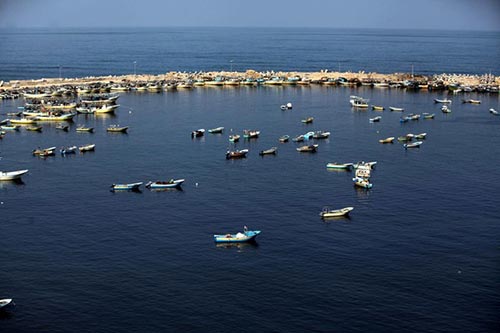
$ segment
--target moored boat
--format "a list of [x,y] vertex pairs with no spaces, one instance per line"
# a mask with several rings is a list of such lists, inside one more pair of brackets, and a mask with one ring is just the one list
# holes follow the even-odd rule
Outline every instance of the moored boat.
[[28,131],[34,131],[41,132],[42,130],[42,126],[30,125],[29,125],[24,128]]
[[356,177],[352,179],[354,183],[354,185],[360,187],[364,188],[369,189],[373,187],[373,184],[367,179],[360,177]]
[[191,137],[193,138],[197,137],[201,137],[204,136],[205,130],[205,129],[197,129],[199,130],[195,130],[191,132]]
[[140,182],[136,182],[138,183],[117,184],[112,184],[111,186],[111,190],[114,191],[118,191],[116,190],[123,191],[135,191],[139,190],[139,187],[144,183]]
[[60,150],[61,155],[74,154],[75,154],[78,149],[77,146],[72,146],[68,147],[62,147]]
[[93,113],[98,114],[110,113],[114,113],[114,111],[121,105],[108,105],[104,104],[98,107],[95,107],[91,109]]
[[36,124],[36,117],[24,117],[26,118],[14,119],[10,119],[10,123],[12,124],[19,125],[31,125]]
[[291,136],[288,135],[284,135],[279,138],[279,142],[284,143],[289,141],[289,137]]
[[228,150],[226,153],[226,159],[232,159],[241,158],[245,158],[247,154],[250,151],[247,149],[241,149],[243,150],[238,150],[232,151]]
[[55,150],[56,150],[56,147],[51,147],[43,149],[40,148],[34,149],[32,152],[33,155],[42,156],[48,156],[53,155]]
[[305,140],[304,135],[298,135],[298,136],[292,139],[292,141],[297,142],[303,142]]
[[403,145],[403,146],[405,149],[412,148],[419,148],[422,144],[424,142],[420,141],[415,141],[417,142],[408,143]]
[[434,113],[430,114],[431,113],[423,113],[423,118],[426,119],[434,119],[435,115]]
[[390,111],[397,112],[403,112],[404,110],[404,108],[396,107],[391,107],[393,106],[389,107]]
[[94,151],[95,149],[96,144],[87,144],[85,145],[79,146],[79,148],[78,148],[80,152],[83,152]]
[[326,139],[330,136],[330,132],[317,131],[313,134],[312,138],[317,140],[320,139]]
[[18,170],[14,171],[0,171],[0,181],[4,181],[15,180],[20,179],[22,175],[26,174],[29,171],[27,170]]
[[232,135],[229,136],[229,141],[235,143],[233,142],[238,142],[240,138],[240,135],[236,134]]
[[12,304],[12,299],[0,299],[0,309],[10,304],[11,302]]
[[59,130],[66,131],[66,133],[69,129],[69,126],[66,124],[60,123],[56,125],[55,128]]
[[319,215],[323,218],[341,217],[346,216],[355,208],[353,207],[346,207],[332,210],[328,208],[330,207],[324,207],[322,211],[321,211]]
[[465,103],[474,104],[481,104],[481,100],[467,99],[466,101],[465,99],[461,102]]
[[260,131],[256,130],[244,130],[244,138],[249,139],[254,138],[258,138],[259,134],[260,136]]
[[326,165],[326,166],[328,169],[347,170],[351,170],[353,167],[353,163],[343,163],[331,162]]
[[152,181],[148,182],[145,186],[147,188],[153,189],[157,189],[180,188],[185,179],[178,179],[176,180],[172,179],[168,181]]
[[76,131],[79,132],[93,132],[94,128],[92,127],[88,127],[84,125],[79,125],[78,127],[77,125]]
[[393,142],[395,138],[393,137],[387,137],[389,138],[381,139],[380,138],[379,142],[384,144],[389,143],[393,143]]
[[350,103],[352,107],[361,108],[368,108],[369,106],[368,102],[370,101],[368,100],[358,96],[350,96]]
[[434,102],[437,103],[443,103],[447,104],[452,103],[452,101],[448,99],[436,99],[438,98],[434,99]]
[[9,131],[18,131],[20,127],[19,125],[2,125],[1,127],[0,125],[0,130]]
[[128,129],[128,126],[121,126],[114,124],[116,125],[111,125],[106,128],[107,132],[122,133],[126,133]]
[[441,111],[444,113],[450,113],[452,112],[450,108],[446,105],[444,105],[441,107]]
[[257,235],[258,235],[262,232],[258,230],[253,231],[249,230],[245,227],[243,232],[239,232],[235,234],[215,234],[213,237],[215,242],[218,243],[227,243],[242,242],[246,242],[253,241]]
[[312,117],[308,117],[306,118],[301,120],[302,123],[309,124],[313,122],[314,118]]
[[426,137],[427,133],[420,133],[415,135],[415,139],[420,139],[418,140],[426,139]]
[[73,117],[77,114],[73,113],[68,113],[66,114],[53,114],[39,115],[37,116],[37,120],[38,122],[51,121],[72,121]]
[[264,155],[276,154],[277,148],[278,147],[273,147],[266,150],[263,150],[259,152],[259,155],[263,156]]
[[493,108],[491,108],[490,107],[489,112],[494,115],[499,115],[499,112]]
[[208,132],[214,134],[223,133],[224,127],[216,127],[218,128],[209,129]]
[[372,110],[375,111],[384,111],[385,108],[382,106],[372,105]]
[[377,122],[381,122],[380,121],[382,117],[381,116],[377,116],[373,118],[370,118],[369,121],[371,123]]
[[298,151],[299,152],[316,152],[319,145],[318,144],[314,144],[312,145],[305,145],[295,149]]

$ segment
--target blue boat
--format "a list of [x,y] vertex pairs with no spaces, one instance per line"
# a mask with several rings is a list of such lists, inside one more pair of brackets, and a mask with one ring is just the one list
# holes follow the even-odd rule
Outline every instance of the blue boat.
[[235,234],[231,234],[215,235],[213,236],[216,243],[237,243],[254,241],[255,237],[261,233],[262,232],[257,230],[255,231],[250,231],[245,228],[244,232],[239,232]]

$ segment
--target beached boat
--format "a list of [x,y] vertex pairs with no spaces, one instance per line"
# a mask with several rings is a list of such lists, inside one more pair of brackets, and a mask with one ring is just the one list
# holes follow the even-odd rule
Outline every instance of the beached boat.
[[452,112],[450,108],[449,109],[447,105],[443,105],[441,108],[441,111],[444,113],[450,113]]
[[301,122],[307,124],[309,124],[313,122],[314,118],[312,117],[307,117],[309,118],[302,119]]
[[223,133],[224,127],[216,127],[218,128],[209,129],[208,132],[214,134]]
[[0,125],[0,130],[9,131],[18,131],[20,127],[19,125],[2,125],[1,127]]
[[60,150],[61,155],[75,154],[78,149],[77,146],[71,146],[69,147],[62,147]]
[[384,111],[385,108],[382,106],[380,106],[372,105],[372,110],[375,111]]
[[249,242],[255,240],[255,237],[261,233],[262,232],[257,230],[255,231],[251,231],[249,230],[245,227],[243,232],[239,232],[235,234],[215,234],[213,237],[215,242],[218,243],[228,243]]
[[94,151],[95,149],[96,144],[87,144],[85,145],[79,146],[79,148],[78,148],[80,152],[83,152]]
[[423,118],[426,119],[434,119],[435,115],[434,113],[431,114],[427,113],[423,113]]
[[264,155],[276,154],[277,148],[278,147],[273,147],[266,150],[263,150],[259,152],[259,155],[263,156]]
[[395,138],[393,137],[387,137],[389,138],[381,139],[380,138],[379,142],[384,144],[389,143],[393,143],[393,142]]
[[499,114],[500,113],[496,110],[492,108],[490,108],[489,111],[491,114],[496,115],[498,116]]
[[405,149],[412,148],[418,148],[422,145],[423,141],[418,141],[414,142],[405,144],[403,144],[403,146]]
[[153,182],[153,181],[148,182],[145,186],[146,188],[155,189],[160,189],[177,188],[181,188],[182,183],[186,180],[184,179],[178,179],[176,180],[172,179],[168,181],[157,181]]
[[381,116],[377,116],[373,118],[369,118],[369,122],[372,123],[376,122],[380,122],[380,121],[382,117]]
[[326,165],[326,166],[328,169],[347,170],[351,170],[353,167],[353,163],[343,163],[331,162]]
[[32,117],[34,118],[26,118],[14,119],[10,119],[10,123],[12,124],[19,125],[31,125],[36,124],[36,117]]
[[15,171],[0,171],[0,181],[6,181],[20,179],[22,175],[26,174],[29,171],[27,170],[17,170]]
[[393,106],[389,107],[390,111],[397,112],[403,112],[404,110],[404,108],[396,107],[391,107]]
[[426,139],[426,137],[427,133],[419,133],[421,134],[417,134],[413,137],[415,137],[415,139],[420,139],[418,140]]
[[284,135],[279,138],[279,142],[284,143],[289,141],[289,137],[291,136],[288,135]]
[[238,150],[232,151],[228,150],[226,153],[226,159],[232,159],[241,158],[245,158],[247,154],[250,151],[247,149],[241,149],[243,150]]
[[352,107],[361,108],[368,108],[369,106],[368,102],[370,101],[368,100],[358,96],[350,96],[350,103]]
[[317,140],[320,139],[326,139],[330,136],[330,132],[317,131],[313,134],[312,138]]
[[88,127],[84,125],[79,125],[78,127],[77,125],[76,131],[79,132],[93,132],[94,128],[92,127]]
[[260,136],[260,131],[254,130],[244,130],[244,138],[249,139],[254,138],[258,138],[259,134]]
[[42,149],[40,148],[34,149],[32,152],[33,155],[42,156],[48,156],[53,155],[56,149],[56,147],[50,147],[48,148]]
[[91,109],[95,114],[113,113],[120,105],[108,105],[104,104],[99,107],[95,107]]
[[114,191],[135,191],[139,190],[139,187],[144,183],[142,182],[136,182],[138,183],[119,184],[112,184],[111,186],[111,190]]
[[233,142],[238,142],[240,138],[240,135],[236,134],[232,135],[229,136],[229,141],[235,143]]
[[452,103],[452,100],[446,99],[436,99],[438,98],[434,99],[434,102],[437,103],[443,103],[447,104]]
[[0,299],[0,309],[10,304],[11,302],[12,304],[12,299]]
[[320,213],[321,218],[325,218],[340,217],[346,216],[355,208],[353,207],[346,207],[339,209],[330,210],[329,207],[324,207],[322,211]]
[[111,125],[106,128],[107,132],[122,133],[126,133],[128,129],[128,126],[121,126],[114,124],[116,125]]
[[297,142],[303,142],[305,140],[304,135],[298,135],[298,136],[292,139],[292,141]]
[[201,137],[204,136],[205,130],[205,129],[197,129],[199,130],[195,130],[191,132],[191,137],[193,138],[197,137]]
[[316,152],[319,145],[318,144],[314,144],[312,145],[305,145],[295,149],[298,151],[299,152]]
[[30,125],[29,125],[24,128],[28,131],[32,131],[41,132],[42,130],[42,126]]
[[66,124],[65,124],[60,123],[56,125],[55,128],[59,130],[66,131],[70,130],[69,129],[69,126]]

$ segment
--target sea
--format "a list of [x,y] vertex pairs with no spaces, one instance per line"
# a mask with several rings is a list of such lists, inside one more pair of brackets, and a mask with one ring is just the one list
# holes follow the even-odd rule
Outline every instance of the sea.
[[[500,119],[489,112],[490,107],[500,111],[499,95],[361,87],[310,86],[200,87],[190,90],[121,93],[115,115],[77,115],[66,133],[55,128],[55,124],[44,123],[42,133],[21,130],[7,133],[0,143],[0,171],[29,170],[20,182],[0,182],[0,298],[12,298],[15,304],[0,310],[0,332],[498,332],[500,328],[500,215],[498,187],[500,180]],[[409,73],[413,64],[415,73],[499,74],[499,33],[446,31],[225,28],[160,28],[156,29],[114,29],[0,30],[0,80],[148,73],[157,74],[171,71],[254,70],[317,71],[321,69]],[[352,171],[329,171],[327,162],[377,161],[371,175],[372,189],[355,188]],[[182,190],[152,191],[142,186],[139,192],[111,192],[111,184],[165,180],[185,178]],[[329,139],[307,141],[319,145],[317,153],[299,153],[295,142],[279,143],[278,137],[322,130],[331,132]],[[40,158],[31,154],[38,147],[82,145],[96,143],[95,152]],[[216,245],[212,235],[241,232],[244,227],[262,231],[253,244]],[[381,144],[377,140],[409,134],[428,133],[420,148],[405,150],[401,143]],[[382,112],[350,108],[350,95],[361,96],[387,108]],[[318,214],[325,208],[355,207],[349,217],[324,220]],[[24,99],[0,101],[0,120],[23,105]],[[229,143],[229,134],[242,134],[245,129],[260,130],[260,138]],[[224,133],[191,138],[192,130],[224,126]],[[435,119],[400,122],[401,115],[435,113]],[[246,159],[226,160],[226,150],[250,149]],[[442,113],[434,98],[451,98],[451,113]],[[105,132],[110,124],[129,126],[128,135]],[[95,133],[76,133],[78,124],[93,126]],[[276,156],[259,156],[259,151],[277,146]],[[468,98],[482,100],[479,105],[461,103]],[[403,113],[388,111],[389,105],[406,109]],[[280,104],[293,103],[292,110],[281,111]],[[368,121],[379,114],[383,118],[377,124]],[[315,118],[311,125],[300,121],[310,116]]]

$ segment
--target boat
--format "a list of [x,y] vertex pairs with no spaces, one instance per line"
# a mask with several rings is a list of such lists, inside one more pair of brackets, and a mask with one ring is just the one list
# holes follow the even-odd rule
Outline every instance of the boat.
[[76,128],[77,133],[78,132],[93,132],[94,128],[92,127],[87,127],[83,125],[81,125]]
[[214,134],[223,133],[224,127],[216,127],[218,128],[209,129],[208,132]]
[[414,114],[410,115],[410,120],[419,120],[421,116],[420,114]]
[[19,112],[9,112],[8,111],[7,116],[12,117],[20,117],[22,115],[22,111],[17,111]]
[[419,133],[421,134],[417,134],[413,137],[415,137],[415,139],[420,139],[418,140],[426,139],[426,137],[427,133]]
[[401,122],[399,123],[405,123],[407,122],[412,118],[408,116],[404,117],[401,117],[399,121]]
[[106,105],[104,104],[99,107],[95,107],[91,109],[92,113],[99,114],[110,113],[114,113],[114,111],[121,105]]
[[205,130],[205,129],[197,129],[199,130],[195,130],[191,132],[191,137],[193,138],[197,137],[201,137],[204,136]]
[[382,117],[381,116],[377,116],[373,118],[370,118],[369,121],[371,123],[377,122],[381,122],[380,121]]
[[355,186],[361,187],[366,189],[370,189],[373,185],[369,180],[371,173],[372,166],[367,163],[361,162],[356,166],[355,164],[356,171],[355,176],[352,180],[353,180]]
[[387,137],[389,138],[381,139],[380,138],[379,142],[384,144],[389,143],[393,143],[393,142],[395,138],[393,137]]
[[494,115],[499,115],[499,112],[493,108],[491,108],[490,107],[489,112]]
[[259,155],[263,156],[264,155],[276,154],[277,148],[278,147],[272,147],[272,148],[265,150],[260,151],[259,154]]
[[1,127],[0,125],[0,130],[9,131],[18,131],[20,127],[19,125],[2,125]]
[[362,162],[354,163],[353,166],[356,170],[357,169],[364,167],[369,167],[370,170],[374,168],[377,163],[376,161],[364,162],[366,161],[360,161]]
[[94,95],[89,98],[85,99],[82,99],[81,102],[84,105],[96,106],[107,105],[111,105],[115,104],[117,99],[120,98],[118,94],[114,95]]
[[463,103],[477,104],[481,104],[481,101],[480,100],[468,99],[466,100],[462,100]]
[[331,162],[326,165],[326,166],[328,169],[347,170],[351,170],[353,167],[353,163],[343,163]]
[[66,133],[69,129],[69,126],[66,124],[58,123],[60,124],[57,124],[55,128],[59,130],[66,131]]
[[29,171],[27,170],[18,170],[14,171],[0,171],[0,181],[4,181],[15,180],[20,179],[22,175],[26,174]]
[[450,113],[452,112],[450,108],[449,109],[447,105],[443,105],[441,108],[441,111],[444,113]]
[[316,152],[319,145],[318,144],[314,144],[312,145],[305,145],[295,149],[298,151],[299,152]]
[[288,102],[289,103],[280,106],[281,110],[289,110],[293,108],[293,107],[292,103]]
[[111,125],[107,127],[107,132],[122,133],[126,133],[128,129],[128,126],[124,126],[120,127],[119,125]]
[[360,177],[356,177],[352,179],[354,183],[354,185],[360,187],[364,188],[369,189],[373,187],[373,184],[367,179],[365,179]]
[[111,186],[111,190],[114,191],[120,190],[127,191],[135,191],[139,190],[139,187],[144,183],[140,182],[136,182],[138,183],[119,184],[112,184]]
[[65,103],[57,104],[45,103],[42,101],[43,108],[44,108],[48,110],[70,110],[76,108],[77,104],[75,103]]
[[44,156],[54,155],[54,151],[56,150],[56,147],[51,147],[43,149],[39,148],[38,148],[32,151],[32,153],[33,155]]
[[437,103],[442,103],[447,104],[452,103],[452,100],[446,99],[436,99],[438,98],[434,99],[434,102]]
[[14,119],[10,119],[10,123],[12,124],[19,125],[29,125],[36,124],[36,117],[32,117],[34,118],[26,118]]
[[86,144],[88,145],[79,146],[79,148],[78,148],[80,152],[94,151],[95,150],[95,146],[97,145],[94,144]]
[[24,128],[28,131],[34,131],[41,132],[42,130],[42,126],[30,125],[28,126],[27,126]]
[[234,135],[230,135],[229,137],[229,141],[235,143],[233,142],[238,142],[240,138],[240,135],[236,134]]
[[382,106],[380,106],[372,105],[372,110],[375,111],[383,111],[385,108]]
[[244,130],[244,138],[250,139],[253,138],[258,138],[259,134],[260,136],[260,131],[254,130]]
[[213,236],[216,243],[230,243],[247,242],[254,241],[256,236],[260,234],[262,232],[257,230],[255,231],[251,231],[249,230],[245,227],[243,232],[239,232],[235,234],[219,234],[221,235],[216,234]]
[[37,121],[41,122],[44,121],[72,121],[73,117],[77,114],[73,113],[68,113],[66,114],[52,114],[38,115],[37,117]]
[[232,159],[241,158],[245,158],[247,154],[250,151],[247,149],[241,149],[243,150],[238,150],[232,151],[228,150],[226,153],[226,159]]
[[350,103],[352,107],[361,108],[368,108],[369,106],[368,104],[369,100],[358,96],[350,96]]
[[74,154],[75,154],[78,149],[77,146],[72,146],[68,147],[62,147],[60,150],[61,155]]
[[185,179],[178,179],[176,180],[172,179],[168,181],[157,181],[153,182],[153,181],[148,182],[145,186],[147,188],[153,189],[157,189],[180,188]]
[[309,124],[313,122],[314,118],[312,117],[307,117],[309,118],[302,119],[301,122],[307,124]]
[[305,141],[306,140],[311,140],[315,134],[315,132],[311,131],[310,132],[306,132],[308,133],[302,135]]
[[76,110],[77,113],[84,114],[92,114],[94,113],[94,109],[93,109],[89,107],[77,107]]
[[389,107],[390,111],[397,112],[403,112],[404,110],[404,108],[396,107],[391,107],[393,106]]
[[414,136],[413,134],[406,134],[408,135],[400,136],[396,139],[401,142],[407,142],[412,140]]
[[50,93],[23,93],[23,97],[26,99],[39,99],[52,97]]
[[405,149],[412,148],[419,148],[420,146],[423,142],[424,141],[418,141],[414,142],[405,144],[403,144],[403,146]]
[[298,135],[298,136],[292,139],[292,141],[297,142],[303,142],[305,140],[304,135]]
[[288,135],[284,135],[279,138],[279,142],[284,143],[289,141],[289,137],[291,136]]
[[431,114],[427,113],[423,113],[423,118],[426,119],[434,119],[435,115],[434,113]]
[[0,299],[0,309],[8,305],[12,302],[12,299]]
[[330,132],[317,131],[312,135],[313,139],[326,139],[330,136]]
[[324,207],[322,211],[320,213],[321,218],[341,217],[346,216],[355,208],[353,207],[346,207],[339,209],[330,210],[329,207]]

